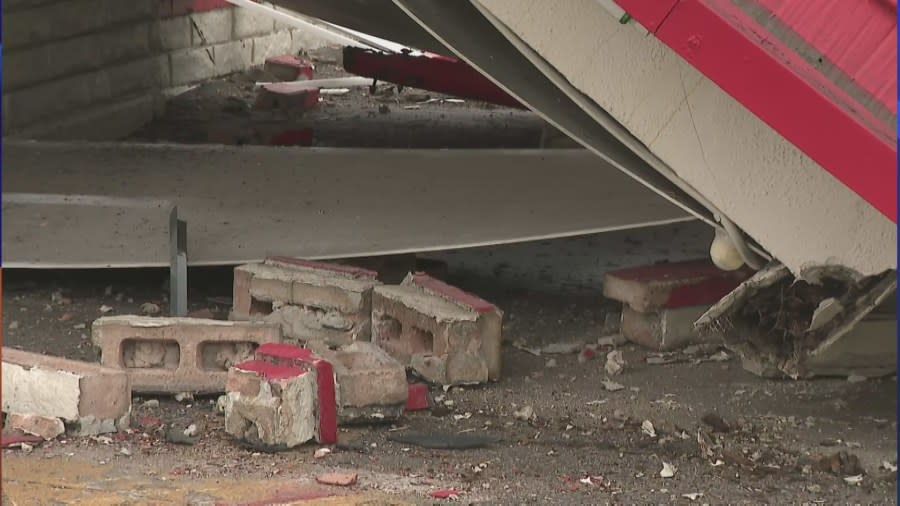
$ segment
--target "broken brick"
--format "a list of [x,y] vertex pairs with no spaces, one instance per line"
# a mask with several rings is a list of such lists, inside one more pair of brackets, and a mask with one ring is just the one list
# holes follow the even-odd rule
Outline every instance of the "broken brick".
[[358,473],[326,473],[316,477],[316,481],[321,484],[346,487],[356,484],[358,479]]
[[710,308],[702,305],[659,310],[645,313],[639,312],[627,306],[623,307],[621,329],[622,335],[630,341],[644,347],[658,351],[669,351],[693,344],[718,343],[724,342],[720,334],[700,333],[694,326],[694,322]]
[[369,342],[357,342],[333,351],[322,351],[323,356],[333,365],[336,385],[336,396],[338,419],[342,423],[381,421],[395,420],[401,416],[408,397],[405,367],[398,362],[383,350]]
[[312,440],[316,435],[316,376],[304,366],[276,364],[262,360],[254,359],[235,365],[229,370],[226,388],[225,417],[225,431],[236,438],[255,444],[272,447],[283,446],[290,448]]
[[313,79],[314,66],[311,62],[302,60],[295,56],[291,55],[281,55],[272,57],[266,59],[264,66],[264,70],[280,81],[288,81],[309,80]]
[[427,380],[445,385],[482,382],[499,379],[502,312],[495,306],[481,299],[424,274],[410,274],[400,286],[379,286],[374,288],[372,302],[372,337],[374,342],[403,364],[410,367]]
[[408,385],[408,394],[405,409],[407,411],[423,410],[429,408],[428,395],[428,386],[423,383],[412,383]]
[[230,319],[237,320],[266,321],[280,325],[285,338],[318,349],[349,344],[355,341],[369,341],[370,334],[371,289],[379,284],[376,272],[351,266],[308,261],[284,257],[272,257],[261,263],[243,265],[235,268],[233,295],[234,305]]
[[316,414],[315,418],[316,428],[315,435],[318,442],[328,444],[337,443],[337,414],[335,373],[332,364],[328,361],[314,354],[312,350],[289,344],[272,344],[261,345],[256,353],[257,357],[280,365],[292,364],[316,370],[315,381],[315,388]]
[[319,101],[320,93],[318,88],[298,89],[295,87],[285,85],[288,83],[270,83],[264,85],[259,89],[256,100],[253,107],[258,110],[278,110],[286,112],[298,112],[302,113],[315,107]]
[[112,432],[129,427],[131,404],[131,390],[129,377],[120,370],[89,363],[32,353],[4,347],[2,351],[2,410],[6,413],[27,413],[40,416],[60,418],[72,424],[74,434],[89,435],[104,432]]
[[753,273],[749,270],[723,271],[707,260],[699,260],[675,263],[666,263],[622,269],[608,272],[604,275],[603,292],[605,297],[622,302],[636,311],[644,313],[654,311],[692,306],[711,305],[733,290]]
[[150,317],[127,315],[99,318],[92,326],[92,341],[101,348],[101,363],[106,366],[124,369],[130,377],[133,391],[143,393],[177,393],[181,392],[214,393],[224,392],[228,368],[234,364],[250,358],[258,344],[281,341],[281,331],[277,325],[258,322],[237,322],[192,318]]
[[20,430],[25,433],[40,437],[46,440],[54,439],[65,432],[65,427],[61,419],[54,417],[50,417],[32,414],[28,414],[10,413],[6,420],[6,429]]
[[20,433],[8,433],[4,432],[0,437],[0,448],[10,448],[22,445],[23,444],[38,445],[44,442],[44,438],[38,436],[28,435]]

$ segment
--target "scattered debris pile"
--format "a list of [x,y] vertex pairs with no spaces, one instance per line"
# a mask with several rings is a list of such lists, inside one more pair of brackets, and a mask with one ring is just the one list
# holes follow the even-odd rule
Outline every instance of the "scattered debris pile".
[[702,331],[724,334],[727,345],[740,354],[746,369],[764,377],[806,378],[816,376],[856,376],[873,377],[896,373],[896,315],[892,298],[896,291],[896,273],[891,272],[861,280],[856,279],[848,273],[830,268],[810,276],[816,283],[795,279],[786,267],[778,265],[761,270],[714,306],[696,322]]

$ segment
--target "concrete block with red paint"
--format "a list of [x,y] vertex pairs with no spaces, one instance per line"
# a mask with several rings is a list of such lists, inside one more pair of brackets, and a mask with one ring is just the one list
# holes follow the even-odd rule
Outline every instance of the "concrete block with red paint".
[[288,83],[271,83],[261,86],[258,91],[256,100],[253,107],[258,110],[277,110],[289,113],[300,113],[312,109],[318,104],[320,95],[318,87],[298,89],[294,86],[289,86]]
[[647,312],[692,306],[711,305],[733,290],[753,273],[748,270],[726,271],[718,269],[711,261],[705,260],[658,264],[621,269],[608,272],[604,275],[603,292],[605,297],[619,301],[639,312]]
[[637,311],[626,305],[622,311],[621,331],[623,336],[630,341],[647,348],[659,351],[668,351],[681,348],[693,344],[718,343],[723,342],[722,336],[718,334],[700,334],[694,327],[694,322],[709,309],[708,305],[693,306],[665,309],[643,313]]
[[372,337],[374,342],[403,364],[411,368],[428,381],[445,385],[479,383],[499,379],[501,368],[500,356],[502,313],[495,305],[425,274],[409,274],[400,286],[379,286],[374,289],[372,300]]
[[229,367],[252,357],[257,345],[281,341],[281,330],[278,325],[262,322],[236,322],[197,318],[152,317],[126,315],[100,318],[92,325],[92,340],[101,350],[101,364],[123,370],[131,377],[131,387],[135,392],[162,393],[194,392],[199,393],[215,393],[224,391]]
[[370,339],[371,292],[374,287],[380,284],[374,271],[345,265],[316,262],[284,257],[272,257],[261,263],[243,265],[235,268],[234,274],[232,319],[271,322],[280,325],[286,339],[320,350]]
[[2,409],[4,413],[18,413],[61,419],[70,424],[71,432],[77,435],[87,435],[116,431],[129,428],[131,405],[131,387],[129,377],[123,371],[95,364],[42,355],[4,347],[2,351]]
[[415,411],[428,409],[429,405],[429,392],[427,384],[423,383],[410,383],[408,386],[408,393],[405,411]]
[[392,421],[401,417],[408,395],[405,367],[380,348],[369,342],[356,342],[335,350],[322,351],[322,356],[334,366],[338,420],[342,424]]
[[225,431],[234,437],[256,445],[290,448],[308,442],[316,437],[318,430],[316,423],[317,384],[315,372],[305,365],[276,363],[260,359],[253,359],[233,366],[228,373],[226,387],[225,416]]
[[337,442],[337,411],[335,373],[333,366],[329,361],[316,354],[313,350],[290,344],[283,344],[271,343],[260,346],[256,354],[257,358],[269,362],[279,365],[302,367],[315,371],[315,414],[316,440],[321,443],[330,444]]
[[314,66],[311,62],[304,60],[292,55],[280,55],[265,59],[264,70],[280,81],[288,81],[309,80],[313,79]]

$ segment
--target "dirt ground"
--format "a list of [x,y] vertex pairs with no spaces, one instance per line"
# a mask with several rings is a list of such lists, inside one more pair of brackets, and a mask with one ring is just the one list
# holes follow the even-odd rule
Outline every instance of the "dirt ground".
[[[743,371],[738,361],[713,350],[666,356],[676,362],[662,365],[647,364],[648,351],[624,344],[625,371],[609,378],[625,387],[616,391],[605,390],[605,346],[593,360],[579,361],[575,354],[536,356],[520,349],[561,342],[594,343],[614,327],[616,307],[597,298],[556,293],[533,293],[505,288],[494,281],[452,274],[450,280],[497,303],[505,312],[502,381],[477,387],[430,390],[436,404],[431,410],[407,413],[398,424],[341,429],[339,443],[327,457],[316,459],[314,443],[273,455],[243,447],[228,438],[213,396],[182,402],[160,395],[158,406],[144,404],[152,397],[135,397],[131,431],[106,438],[71,438],[45,443],[27,454],[20,450],[3,450],[4,504],[30,504],[28,494],[92,504],[214,504],[240,483],[244,493],[270,494],[287,484],[308,484],[320,473],[337,470],[359,472],[359,483],[351,489],[354,494],[373,494],[359,504],[432,503],[431,491],[454,487],[463,503],[492,504],[893,504],[896,497],[896,377],[853,383],[840,379],[795,382],[762,380]],[[115,270],[90,272],[5,272],[3,296],[3,345],[86,360],[98,360],[89,338],[91,322],[102,314],[138,313],[142,304],[152,301],[166,311],[165,270]],[[191,270],[190,310],[208,310],[216,317],[225,318],[231,282],[229,269]],[[491,435],[498,441],[483,448],[464,450],[430,450],[390,440],[409,432]],[[184,427],[196,423],[201,438],[193,447],[166,442],[165,427]],[[65,487],[50,479],[68,465],[79,469]],[[128,500],[105,502],[86,499],[113,488]],[[179,499],[163,500],[162,486],[166,493],[183,492]],[[674,467],[674,477],[660,477],[665,464]],[[165,428],[152,428],[156,416]],[[351,504],[350,495],[337,503]]]

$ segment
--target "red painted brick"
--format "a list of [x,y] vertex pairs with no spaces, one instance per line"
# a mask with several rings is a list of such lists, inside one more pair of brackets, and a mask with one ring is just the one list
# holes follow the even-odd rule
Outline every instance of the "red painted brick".
[[437,295],[469,308],[477,312],[482,313],[493,311],[498,309],[495,305],[475,295],[448,284],[425,273],[417,272],[409,276],[404,284],[411,284],[420,288],[434,295]]
[[283,344],[263,344],[256,351],[256,356],[263,360],[270,360],[278,364],[291,363],[307,365],[315,368],[317,375],[317,405],[318,427],[317,439],[320,443],[332,444],[337,442],[337,413],[336,392],[333,367],[331,363],[313,354],[311,350],[297,346],[281,343]]
[[405,408],[406,411],[413,411],[426,409],[429,407],[428,398],[428,386],[423,383],[413,383],[408,385],[408,399]]
[[649,312],[663,309],[712,304],[734,289],[752,274],[751,270],[724,271],[717,268],[711,261],[705,260],[660,264],[623,269],[607,272],[604,278],[604,295],[609,298],[620,301],[639,312]]
[[311,62],[302,60],[295,56],[291,55],[281,55],[266,59],[264,68],[268,72],[281,81],[286,81],[309,80],[313,79],[314,66]]
[[8,448],[14,445],[22,444],[23,443],[33,445],[39,445],[45,441],[42,437],[16,433],[3,433],[0,437],[0,448]]

